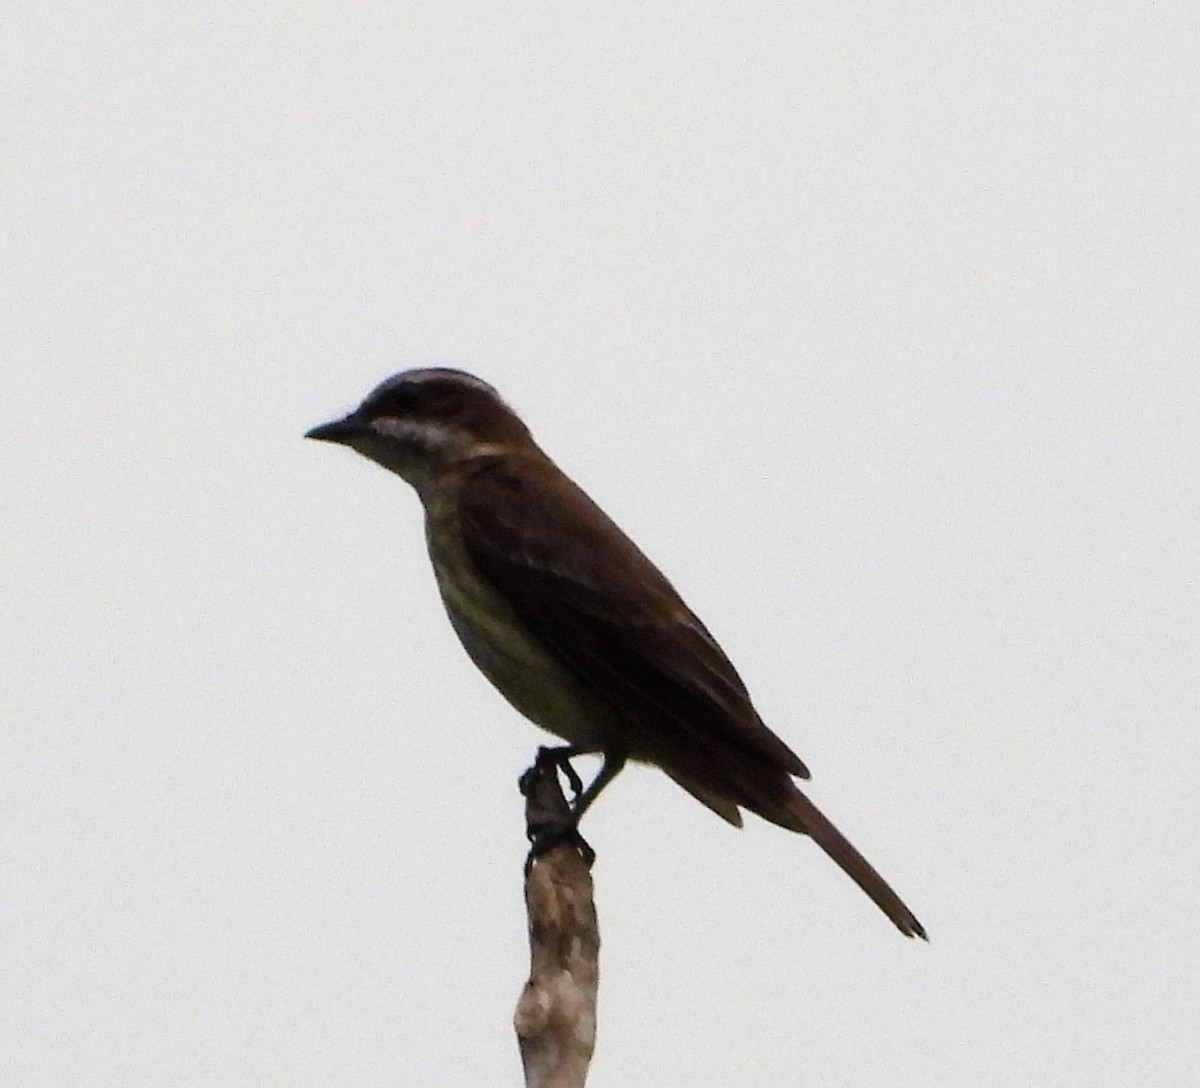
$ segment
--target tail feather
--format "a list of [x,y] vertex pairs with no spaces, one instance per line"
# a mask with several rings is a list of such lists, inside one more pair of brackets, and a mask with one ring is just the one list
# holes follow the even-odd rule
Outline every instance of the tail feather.
[[924,928],[912,912],[883,878],[817,807],[800,790],[795,790],[789,804],[789,814],[799,826],[795,828],[810,836],[872,900],[904,935],[928,939]]

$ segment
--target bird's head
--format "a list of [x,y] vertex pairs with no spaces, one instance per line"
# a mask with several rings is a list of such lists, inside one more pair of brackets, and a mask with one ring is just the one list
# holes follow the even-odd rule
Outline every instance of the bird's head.
[[419,491],[442,469],[461,460],[533,445],[528,429],[489,384],[463,371],[446,368],[413,369],[392,376],[373,389],[358,407],[342,418],[312,428],[305,437],[346,445],[401,476]]

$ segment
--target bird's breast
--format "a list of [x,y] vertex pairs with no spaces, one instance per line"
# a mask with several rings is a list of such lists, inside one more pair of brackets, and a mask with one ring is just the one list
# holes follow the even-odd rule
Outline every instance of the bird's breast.
[[614,734],[615,713],[606,702],[586,690],[528,631],[502,593],[481,574],[464,546],[455,502],[446,500],[429,503],[426,512],[427,545],[442,599],[455,633],[476,666],[516,710],[539,726],[577,746],[599,749],[609,747],[608,738]]

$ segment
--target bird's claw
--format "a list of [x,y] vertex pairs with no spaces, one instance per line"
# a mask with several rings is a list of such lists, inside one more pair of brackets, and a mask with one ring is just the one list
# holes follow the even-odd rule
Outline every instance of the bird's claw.
[[532,829],[530,849],[525,864],[526,876],[537,859],[558,845],[569,845],[578,851],[587,868],[591,868],[596,858],[595,851],[580,833],[573,819],[568,818],[545,821]]

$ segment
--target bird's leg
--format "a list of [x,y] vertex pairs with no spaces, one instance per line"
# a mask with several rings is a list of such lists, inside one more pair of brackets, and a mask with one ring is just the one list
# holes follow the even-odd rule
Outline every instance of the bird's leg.
[[591,750],[575,746],[564,746],[553,748],[539,748],[538,761],[545,759],[564,773],[574,796],[571,812],[572,820],[576,824],[602,791],[621,770],[628,758],[621,752],[609,751],[602,752],[603,763],[595,779],[584,790],[581,779],[569,761],[576,756],[584,754],[594,754]]
[[540,747],[534,767],[526,773],[531,782],[547,766],[563,773],[574,795],[574,800],[565,813],[544,814],[536,829],[530,836],[532,844],[527,864],[550,848],[566,840],[575,845],[589,866],[594,861],[595,853],[578,831],[578,824],[584,813],[625,765],[626,757],[623,753],[604,752],[602,767],[593,781],[584,789],[580,778],[568,760],[577,755],[590,753],[585,750],[571,745],[557,748]]
[[572,807],[572,819],[577,824],[585,812],[597,798],[602,791],[623,768],[628,758],[622,753],[604,752],[602,767],[595,778],[581,794],[576,790],[576,799]]
[[544,760],[551,763],[564,774],[577,802],[583,791],[582,781],[570,762],[572,758],[585,753],[586,750],[575,746],[561,746],[553,748],[540,747],[537,758],[539,763]]
[[578,750],[569,747],[557,748],[540,747],[534,764],[521,777],[519,786],[526,799],[526,829],[531,845],[525,868],[527,875],[536,859],[561,843],[575,847],[589,869],[595,858],[594,851],[578,832],[573,807],[564,797],[558,774],[562,770],[577,800],[583,793],[582,781],[568,761]]

